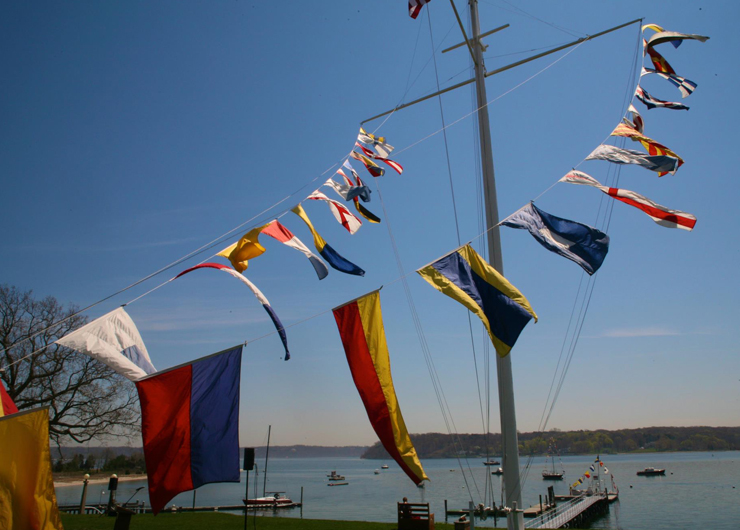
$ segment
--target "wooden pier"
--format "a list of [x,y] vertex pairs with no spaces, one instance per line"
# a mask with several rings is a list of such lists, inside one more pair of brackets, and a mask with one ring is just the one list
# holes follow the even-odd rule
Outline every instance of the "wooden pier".
[[536,518],[526,523],[525,527],[529,529],[536,529],[577,528],[583,527],[589,521],[596,517],[606,514],[609,510],[609,496],[604,493],[592,495],[583,495],[574,497],[553,509],[545,512]]

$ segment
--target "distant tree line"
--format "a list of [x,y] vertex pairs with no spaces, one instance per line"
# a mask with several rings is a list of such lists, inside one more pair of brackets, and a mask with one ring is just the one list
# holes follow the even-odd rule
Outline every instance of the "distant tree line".
[[[740,427],[650,427],[638,429],[579,431],[561,431],[556,429],[548,432],[519,433],[519,452],[523,455],[537,455],[546,454],[552,440],[560,454],[599,454],[641,452],[708,451],[740,450]],[[501,435],[493,433],[452,435],[436,433],[410,435],[420,458],[453,458],[457,456],[492,456],[501,454]],[[361,458],[374,459],[386,459],[390,456],[378,442],[364,452]]]
[[121,475],[136,474],[141,474],[146,472],[145,462],[143,452],[139,451],[129,455],[123,454],[114,455],[112,451],[107,450],[102,457],[92,454],[86,456],[81,454],[75,454],[70,458],[61,458],[56,460],[53,465],[53,471],[57,473],[74,473],[76,472],[92,474],[97,472],[114,473]]

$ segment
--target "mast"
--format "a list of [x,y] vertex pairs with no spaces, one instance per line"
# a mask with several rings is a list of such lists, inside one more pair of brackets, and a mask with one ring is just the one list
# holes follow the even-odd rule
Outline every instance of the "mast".
[[269,455],[270,438],[271,430],[271,424],[268,427],[268,434],[266,451],[265,466],[263,472],[263,497],[266,496],[266,486],[267,470],[267,466]]
[[[488,233],[489,262],[499,273],[504,274],[501,244],[498,224],[499,220],[497,200],[485,82],[485,69],[482,46],[480,40],[480,27],[477,0],[469,0],[472,30],[472,40],[475,68],[475,78],[478,112],[482,172],[484,188],[486,219],[486,226]],[[512,508],[515,502],[517,508],[521,509],[522,503],[519,456],[512,369],[510,355],[504,357],[494,354],[496,358],[501,429],[503,450],[502,461],[506,506]],[[522,512],[510,512],[507,516],[507,526],[509,530],[518,530],[524,528],[523,516]]]

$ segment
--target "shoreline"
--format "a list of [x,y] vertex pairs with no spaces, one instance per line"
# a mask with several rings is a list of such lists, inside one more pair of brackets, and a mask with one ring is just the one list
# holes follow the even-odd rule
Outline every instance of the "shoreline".
[[[82,485],[84,478],[81,476],[61,476],[52,478],[54,487],[58,487]],[[136,474],[134,475],[126,475],[118,477],[119,483],[147,479],[147,474]],[[111,476],[94,476],[88,479],[88,484],[107,484]]]

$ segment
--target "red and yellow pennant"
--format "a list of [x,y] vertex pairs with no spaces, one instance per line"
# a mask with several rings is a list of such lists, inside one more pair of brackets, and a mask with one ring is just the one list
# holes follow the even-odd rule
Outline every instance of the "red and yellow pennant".
[[333,310],[353,379],[361,397],[370,421],[383,446],[414,483],[418,485],[424,480],[429,480],[423,469],[407,430],[396,396],[391,374],[389,355],[384,329],[379,294],[378,290]]

